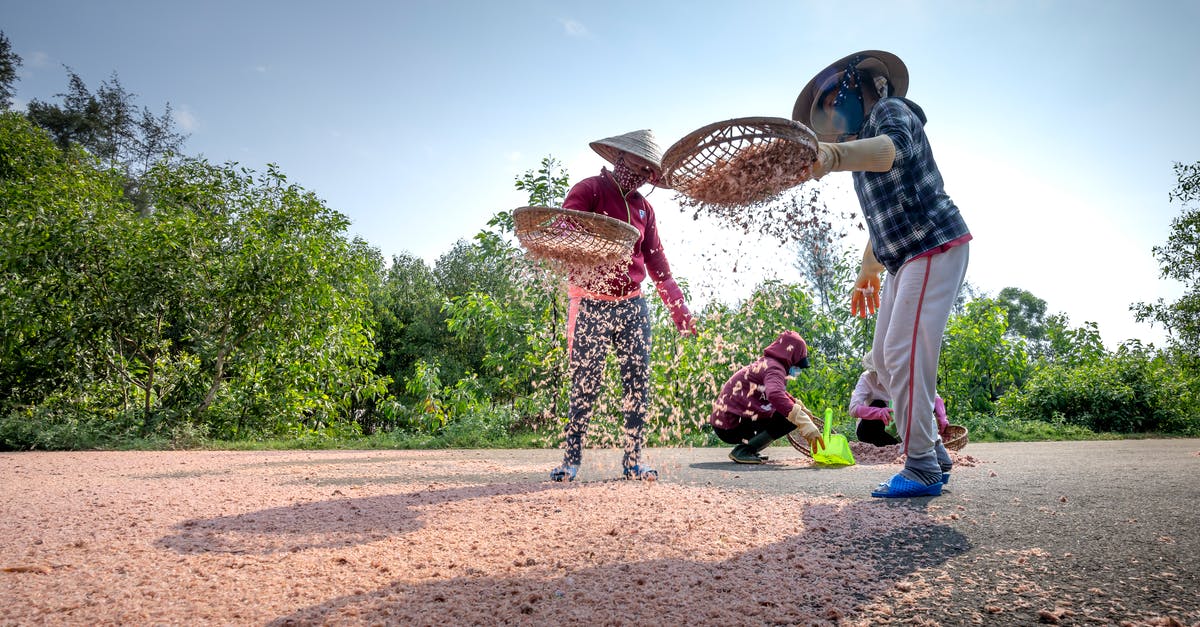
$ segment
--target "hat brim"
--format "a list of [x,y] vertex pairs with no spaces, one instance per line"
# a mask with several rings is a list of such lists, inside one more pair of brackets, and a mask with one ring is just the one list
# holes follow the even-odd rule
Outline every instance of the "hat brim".
[[[906,66],[900,58],[892,53],[876,50],[867,50],[848,55],[829,65],[813,77],[802,90],[796,100],[792,114],[792,119],[800,122],[816,132],[820,141],[827,142],[836,141],[836,136],[821,133],[813,123],[813,116],[816,101],[820,94],[821,88],[831,76],[843,71],[854,58],[873,59],[883,64],[890,87],[890,96],[902,97],[907,94],[909,78]],[[865,69],[873,75],[878,72],[877,68],[871,67]]]

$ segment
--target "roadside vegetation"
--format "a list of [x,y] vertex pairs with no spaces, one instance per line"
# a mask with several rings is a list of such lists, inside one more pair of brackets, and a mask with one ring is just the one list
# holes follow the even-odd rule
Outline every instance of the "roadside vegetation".
[[[567,415],[565,289],[547,268],[525,258],[515,241],[510,213],[495,214],[431,264],[408,253],[386,259],[368,241],[348,237],[349,219],[272,165],[254,169],[187,156],[168,107],[160,114],[139,106],[114,74],[94,92],[72,71],[60,102],[31,101],[24,112],[11,109],[18,58],[0,32],[0,450],[534,447],[555,445]],[[990,296],[965,285],[945,335],[938,386],[952,421],[970,428],[972,441],[1200,436],[1200,169],[1199,162],[1175,165],[1178,182],[1169,199],[1180,207],[1167,242],[1151,250],[1164,275],[1186,286],[1178,302],[1131,303],[1131,316],[1166,328],[1168,344],[1103,346],[1096,324],[1048,311],[1045,301],[1015,286]],[[854,437],[845,408],[873,330],[871,321],[850,317],[846,297],[857,258],[826,223],[801,226],[794,247],[800,283],[764,282],[743,302],[710,304],[697,314],[701,334],[681,339],[657,299],[650,298],[654,325],[650,446],[720,445],[704,426],[714,397],[732,371],[751,360],[783,329],[796,329],[811,345],[813,366],[789,385],[809,407],[841,411],[840,430]],[[535,205],[560,205],[570,181],[554,157],[545,157],[539,169],[517,174],[513,183]],[[614,363],[590,433],[595,443],[617,438],[620,398]],[[686,290],[687,268],[676,269]]]

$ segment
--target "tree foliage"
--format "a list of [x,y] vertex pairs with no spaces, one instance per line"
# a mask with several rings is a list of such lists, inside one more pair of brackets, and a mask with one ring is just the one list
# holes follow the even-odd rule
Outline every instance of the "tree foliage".
[[161,114],[155,114],[148,107],[137,108],[134,95],[126,90],[115,73],[93,93],[78,74],[68,68],[68,91],[57,95],[62,99],[61,105],[35,99],[29,103],[27,115],[37,125],[47,130],[63,150],[75,146],[82,147],[108,165],[121,171],[125,177],[125,192],[141,213],[151,211],[153,200],[142,187],[142,179],[158,161],[178,157],[187,136],[176,130],[170,103]]
[[376,359],[366,291],[380,264],[377,251],[344,235],[349,221],[271,166],[265,174],[196,159],[154,165],[144,176],[144,186],[155,197],[156,211],[147,217],[130,210],[121,176],[72,144],[65,153],[18,115],[5,114],[0,129],[1,274],[6,288],[0,292],[0,381],[7,393],[0,408],[0,438],[6,446],[45,446],[51,443],[25,438],[39,421],[62,424],[87,421],[86,431],[120,437],[158,437],[183,430],[226,437],[334,432],[352,429],[355,410],[373,402],[385,383],[373,374]]
[[1153,248],[1153,253],[1160,265],[1162,278],[1172,279],[1183,284],[1185,293],[1175,302],[1167,303],[1163,298],[1153,303],[1137,303],[1131,307],[1139,321],[1150,321],[1162,324],[1167,331],[1172,345],[1184,358],[1193,370],[1200,369],[1200,208],[1195,204],[1200,198],[1200,162],[1189,164],[1176,163],[1175,170],[1179,183],[1169,196],[1170,200],[1181,203],[1181,213],[1171,222],[1171,232],[1166,243]]
[[1089,363],[1073,365],[1053,364],[1036,372],[1024,388],[1006,396],[1000,403],[999,413],[1011,419],[1084,427],[1095,432],[1200,434],[1200,423],[1194,414],[1197,399],[1195,390],[1189,386],[1187,377],[1176,363],[1137,344],[1128,344]]
[[22,58],[14,52],[8,39],[2,31],[0,31],[0,112],[10,110],[12,98],[15,94],[14,85],[17,79],[17,70],[22,63]]
[[1013,338],[1025,338],[1036,352],[1046,335],[1045,320],[1047,306],[1046,302],[1027,291],[1014,287],[1006,287],[1000,291],[996,298],[996,302],[1005,310],[1008,326],[1007,334]]
[[967,303],[964,314],[952,317],[948,323],[942,347],[937,388],[951,414],[959,415],[975,413],[990,414],[996,401],[1004,394],[1024,381],[1029,364],[1023,345],[1006,336],[1008,325],[1004,307],[993,299],[978,299]]

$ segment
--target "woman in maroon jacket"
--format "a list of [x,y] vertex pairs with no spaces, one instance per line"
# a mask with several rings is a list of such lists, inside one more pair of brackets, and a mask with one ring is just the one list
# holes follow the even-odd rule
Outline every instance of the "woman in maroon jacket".
[[582,443],[591,419],[594,403],[601,389],[605,361],[610,347],[615,349],[623,386],[624,440],[623,476],[629,479],[657,479],[657,472],[640,461],[641,451],[645,438],[644,425],[648,402],[651,331],[649,309],[640,287],[646,278],[652,279],[679,332],[687,336],[695,332],[695,323],[686,304],[682,291],[673,276],[659,236],[653,207],[637,189],[647,182],[662,187],[661,154],[649,130],[640,130],[592,142],[591,147],[614,166],[573,185],[563,203],[563,208],[601,214],[629,223],[640,233],[627,267],[602,281],[589,280],[586,286],[570,284],[567,327],[569,368],[571,380],[569,420],[565,428],[564,462],[550,472],[552,481],[574,481],[582,458]]
[[825,446],[820,433],[806,407],[786,391],[786,379],[799,373],[799,369],[808,367],[807,345],[798,333],[789,330],[784,332],[764,350],[762,357],[737,371],[723,387],[716,401],[709,422],[720,439],[735,446],[728,456],[735,462],[746,464],[760,464],[767,459],[758,453],[777,439],[796,429],[811,448]]

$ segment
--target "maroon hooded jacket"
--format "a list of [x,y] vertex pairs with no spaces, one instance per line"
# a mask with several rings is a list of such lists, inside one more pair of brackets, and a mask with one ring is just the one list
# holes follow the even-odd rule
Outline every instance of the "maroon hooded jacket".
[[793,331],[785,331],[765,349],[761,358],[737,371],[723,387],[716,401],[709,421],[715,428],[734,429],[744,421],[767,418],[777,413],[785,416],[789,414],[796,401],[786,390],[786,377],[791,366],[808,367],[806,344],[799,334]]

